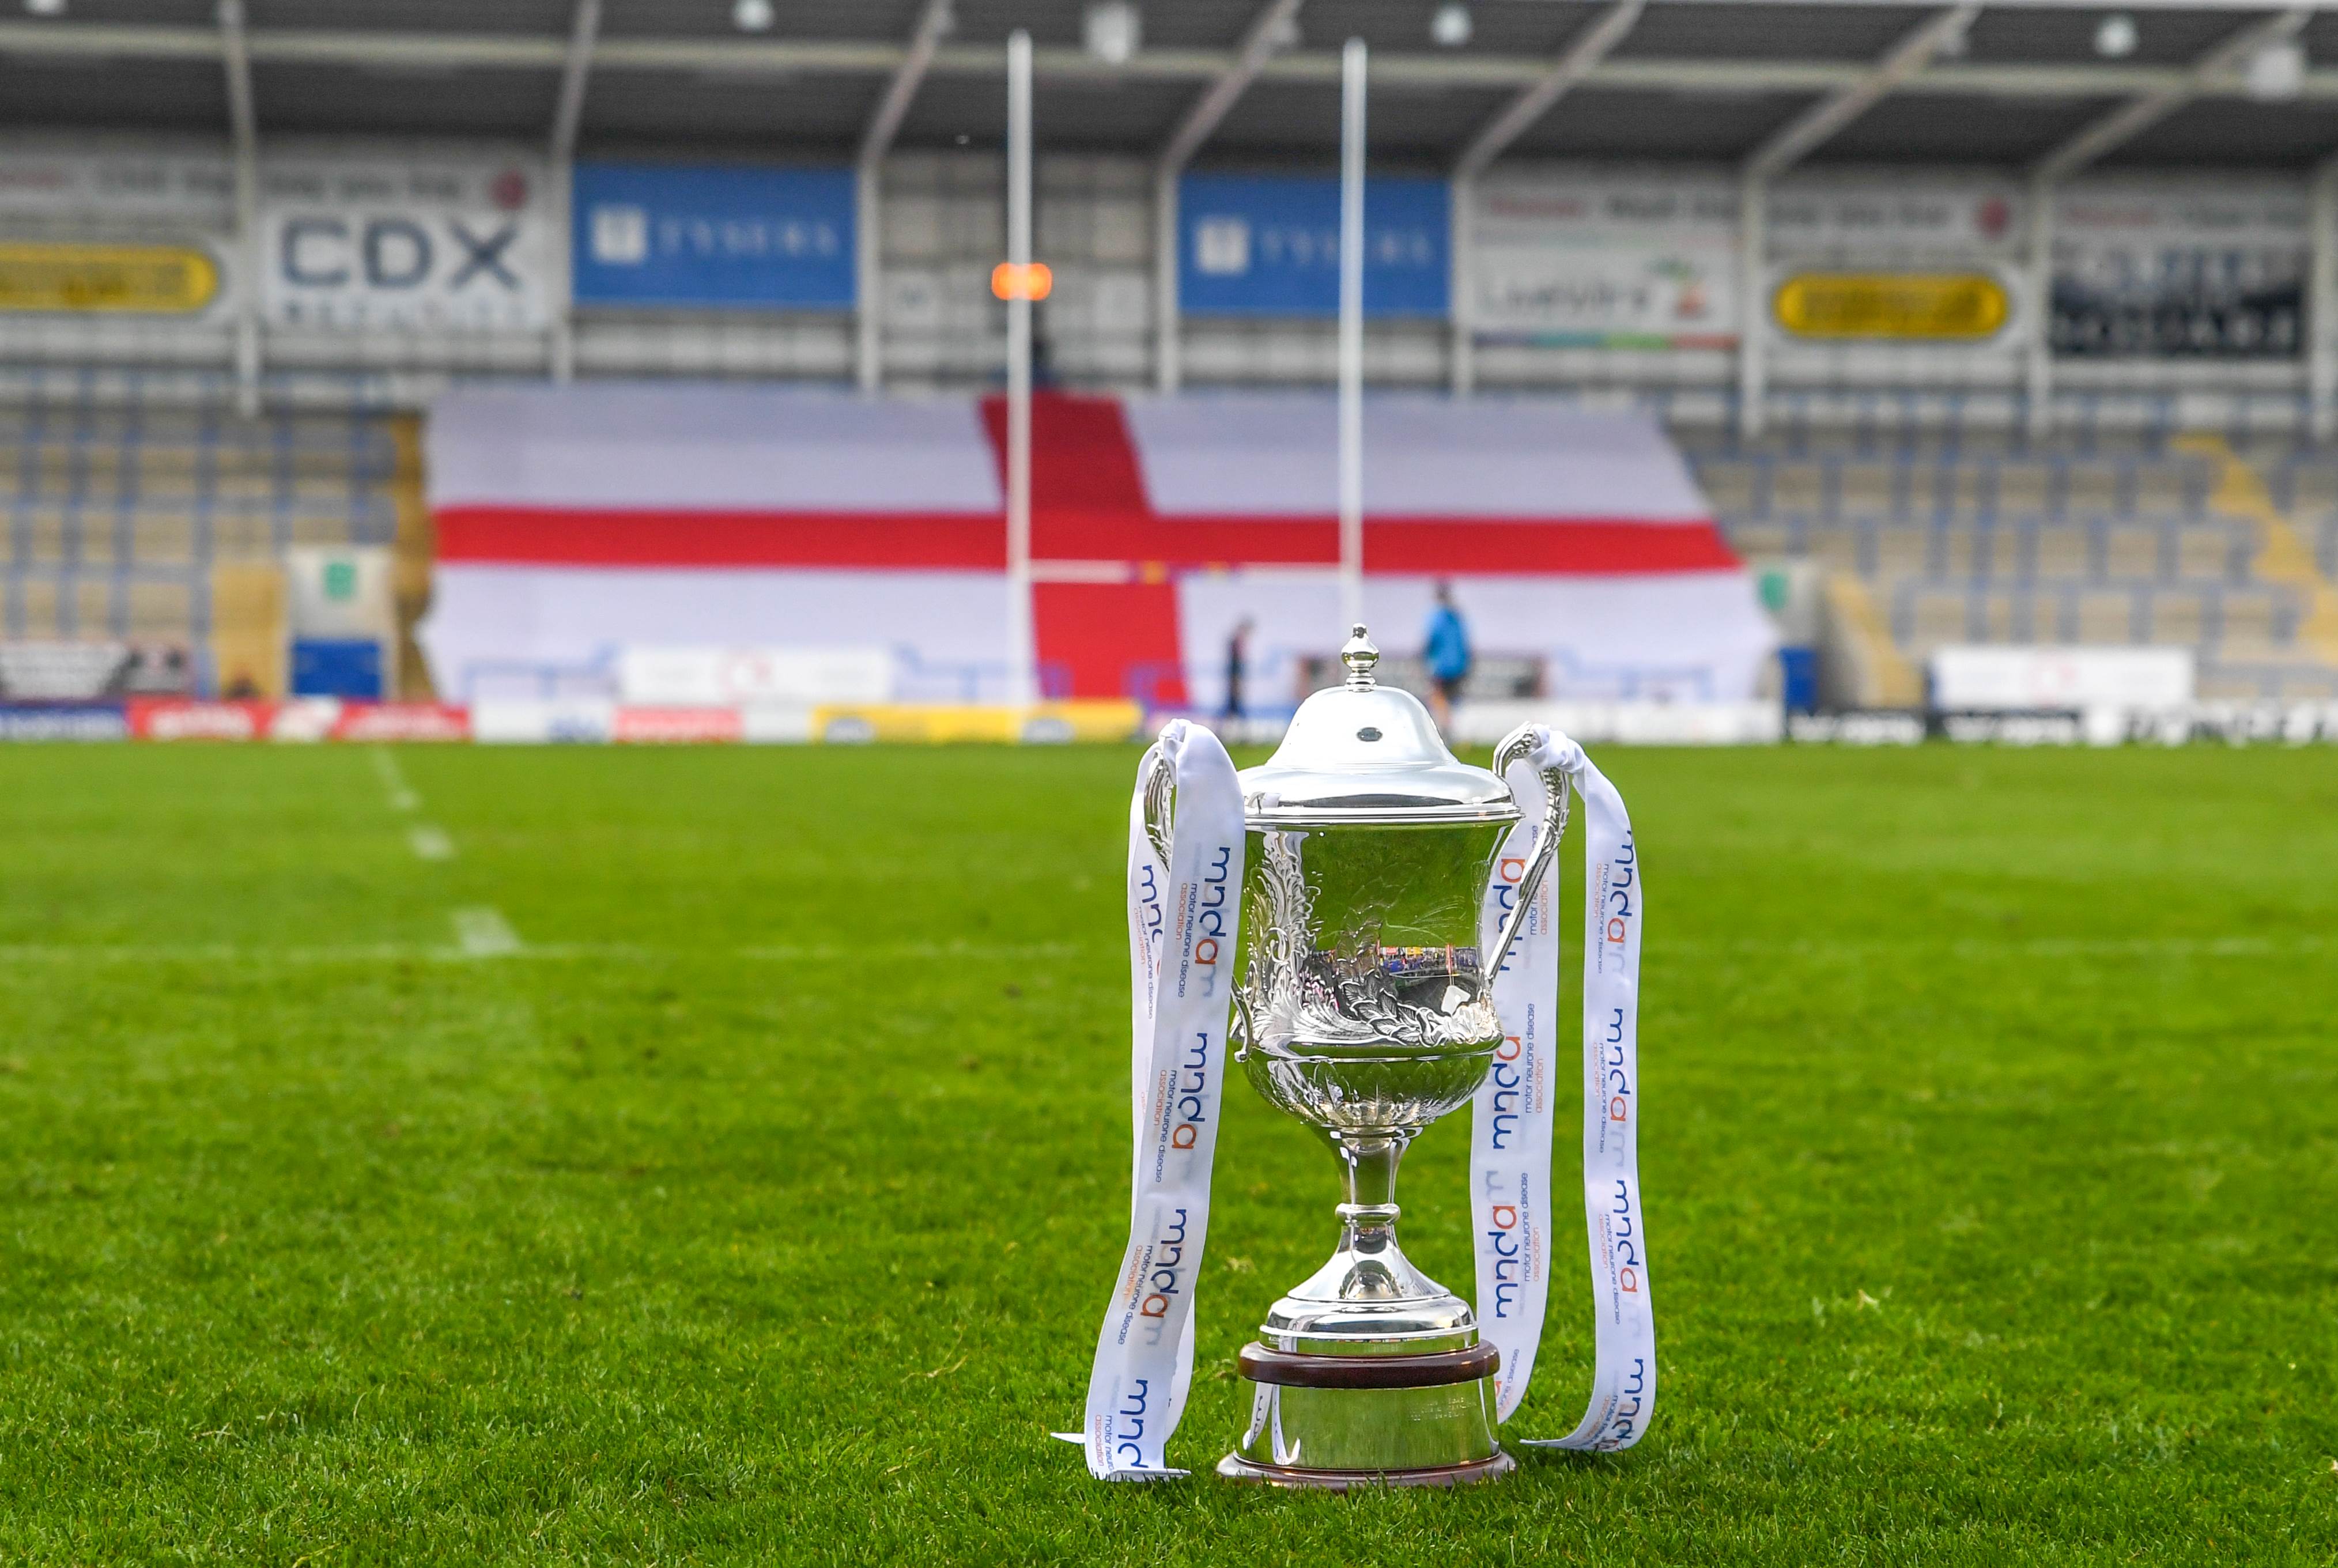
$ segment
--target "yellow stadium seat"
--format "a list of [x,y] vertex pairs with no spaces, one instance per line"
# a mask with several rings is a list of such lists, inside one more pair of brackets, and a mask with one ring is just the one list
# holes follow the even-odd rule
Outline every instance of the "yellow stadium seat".
[[2077,605],[2076,641],[2087,645],[2127,644],[2137,641],[2132,595],[2126,590],[2089,589],[2080,592]]
[[110,580],[84,577],[74,582],[75,634],[84,640],[105,638],[115,634],[119,629],[114,618],[114,585]]
[[1970,576],[1975,570],[1977,534],[1973,528],[1966,524],[1950,526],[1941,531],[1940,542],[1939,570],[1950,576]]
[[326,514],[313,510],[295,513],[290,523],[290,540],[295,544],[337,544],[350,543],[352,530],[350,519],[346,514]]
[[21,590],[24,613],[21,634],[28,639],[44,639],[57,636],[59,630],[59,594],[57,581],[48,575],[28,575],[22,580]]
[[2043,513],[2048,507],[2052,469],[2048,465],[2035,461],[2012,461],[1999,467],[1997,503],[1999,513]]
[[2186,527],[2178,532],[2176,573],[2186,579],[2221,580],[2226,577],[2234,553],[2232,534],[2221,525]]
[[1754,486],[1751,467],[1742,463],[1722,460],[1699,465],[1696,475],[1698,483],[1712,507],[1718,513],[1736,514],[1752,510]]
[[259,510],[215,511],[211,520],[213,558],[224,561],[268,558],[272,559],[275,554],[273,524],[269,514]]
[[2083,577],[2091,568],[2091,554],[2086,532],[2080,527],[2065,524],[2047,524],[2037,529],[2032,545],[2033,571],[2040,577]]
[[1770,505],[1773,511],[1816,511],[1820,505],[1823,488],[1820,465],[1808,461],[1782,461],[1774,466]]
[[1967,594],[1963,589],[1927,588],[1918,590],[1914,596],[1911,642],[1920,649],[1928,649],[1938,644],[1968,642]]
[[192,598],[190,585],[182,582],[157,581],[134,581],[129,584],[128,629],[133,637],[166,637],[182,641],[192,634]]
[[25,520],[30,558],[33,562],[52,564],[61,563],[65,559],[65,543],[68,534],[66,515],[62,507],[40,506],[32,510]]
[[1733,548],[1741,555],[1748,558],[1786,555],[1792,551],[1786,528],[1781,524],[1770,521],[1758,522],[1734,522],[1727,527],[1727,534]]
[[1839,472],[1839,492],[1842,509],[1847,512],[1889,514],[1894,505],[1894,490],[1891,466],[1864,460],[1842,463]]
[[133,518],[133,554],[137,564],[182,565],[192,563],[194,549],[192,520],[186,512],[175,509],[142,512]]
[[1893,576],[1919,574],[1930,570],[1930,530],[1920,526],[1902,524],[1880,528],[1876,533],[1876,564],[1879,574]]
[[2280,606],[2273,594],[2258,590],[2227,588],[2221,596],[2221,633],[2217,641],[2221,649],[2270,647],[2275,643],[2275,624]]
[[1822,528],[1812,531],[1809,537],[1811,554],[1835,569],[1855,570],[1859,568],[1856,534],[1852,530],[1841,528]]
[[2186,587],[2159,586],[2150,591],[2149,617],[2149,642],[2160,644],[2197,644],[2202,641],[2206,619],[2201,593]]
[[2114,524],[2105,530],[2103,573],[2112,578],[2155,578],[2159,572],[2159,530],[2155,526],[2137,524]]

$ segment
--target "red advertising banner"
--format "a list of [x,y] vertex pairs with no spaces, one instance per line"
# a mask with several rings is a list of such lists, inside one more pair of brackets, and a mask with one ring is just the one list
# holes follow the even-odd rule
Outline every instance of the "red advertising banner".
[[738,708],[642,707],[620,706],[615,711],[612,739],[620,743],[673,743],[734,742],[743,740],[743,716]]
[[336,740],[392,742],[460,742],[472,738],[468,710],[460,706],[417,702],[346,703],[329,732]]
[[130,700],[125,706],[130,733],[134,739],[155,740],[250,740],[266,737],[278,705],[268,701],[220,701],[170,698]]

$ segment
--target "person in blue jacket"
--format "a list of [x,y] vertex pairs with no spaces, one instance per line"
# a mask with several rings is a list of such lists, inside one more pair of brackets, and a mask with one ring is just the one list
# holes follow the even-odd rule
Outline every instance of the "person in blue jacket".
[[1430,705],[1440,730],[1449,729],[1453,705],[1472,666],[1473,660],[1466,624],[1453,603],[1450,583],[1439,581],[1435,589],[1435,606],[1429,619],[1423,659],[1432,683]]

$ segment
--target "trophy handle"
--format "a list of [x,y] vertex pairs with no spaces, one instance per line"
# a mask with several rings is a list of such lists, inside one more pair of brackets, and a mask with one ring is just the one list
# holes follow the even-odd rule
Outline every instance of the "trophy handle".
[[[1534,852],[1522,877],[1511,912],[1501,927],[1483,971],[1489,981],[1499,973],[1522,928],[1526,913],[1556,856],[1570,814],[1569,780],[1561,769],[1547,767],[1540,769],[1546,794],[1545,809]],[[1506,780],[1508,766],[1531,756],[1537,743],[1532,726],[1522,726],[1507,737],[1496,750],[1492,770]]]
[[[1143,817],[1145,834],[1153,850],[1165,869],[1172,859],[1174,798],[1174,769],[1165,758],[1155,757],[1143,787]],[[1228,1025],[1229,1043],[1236,1047],[1236,1056],[1246,1051],[1253,1037],[1247,1004],[1238,985],[1233,991],[1233,1011]]]
[[1172,854],[1173,814],[1174,793],[1174,769],[1167,758],[1155,753],[1143,788],[1143,813],[1145,833],[1155,856],[1165,869],[1170,864]]
[[[1165,757],[1155,757],[1143,784],[1143,820],[1147,840],[1165,870],[1172,859],[1174,801],[1174,769]],[[1234,1046],[1236,1060],[1242,1057],[1254,1038],[1249,1009],[1239,985],[1233,988],[1233,1007],[1228,1024],[1229,1044]]]

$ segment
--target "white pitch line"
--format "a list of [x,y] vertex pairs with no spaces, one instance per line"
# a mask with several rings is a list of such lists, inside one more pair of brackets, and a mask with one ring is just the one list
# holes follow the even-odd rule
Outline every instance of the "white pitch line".
[[421,803],[419,796],[408,784],[394,755],[385,748],[376,747],[371,750],[375,769],[386,791],[389,806],[395,810],[410,811],[418,809]]
[[454,858],[456,851],[452,839],[443,828],[427,823],[416,825],[409,831],[408,839],[410,847],[418,858],[427,861],[445,861]]
[[501,956],[518,953],[523,946],[518,936],[500,912],[491,906],[474,906],[454,910],[452,919],[457,945],[464,956],[475,957]]

